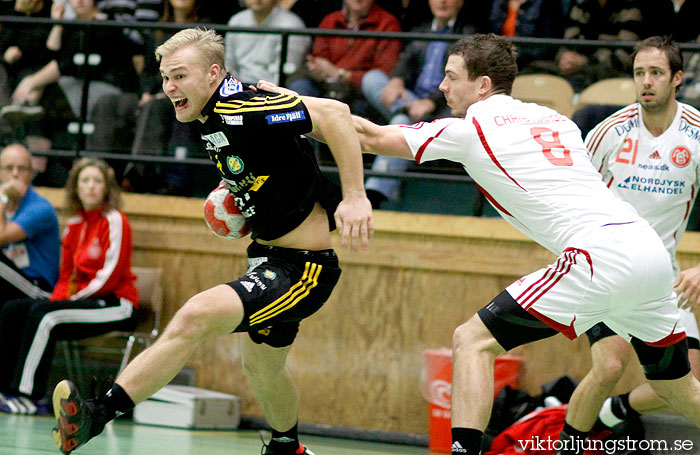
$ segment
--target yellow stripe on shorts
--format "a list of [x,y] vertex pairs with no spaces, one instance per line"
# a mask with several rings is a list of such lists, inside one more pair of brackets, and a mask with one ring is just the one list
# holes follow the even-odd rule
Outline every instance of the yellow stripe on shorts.
[[264,308],[251,315],[250,320],[250,326],[258,324],[267,320],[293,307],[302,299],[308,295],[311,289],[317,285],[322,266],[314,263],[306,262],[304,272],[300,280],[291,287],[286,293]]

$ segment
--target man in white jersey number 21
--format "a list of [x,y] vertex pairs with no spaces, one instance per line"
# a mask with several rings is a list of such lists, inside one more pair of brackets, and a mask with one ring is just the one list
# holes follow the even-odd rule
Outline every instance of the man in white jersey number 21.
[[441,87],[455,117],[407,126],[379,126],[360,118],[355,118],[364,152],[414,159],[418,163],[438,159],[448,159],[462,164],[505,220],[560,257],[556,262],[516,281],[464,324],[457,328],[453,336],[452,455],[477,455],[489,417],[493,394],[493,365],[495,357],[517,346],[561,333],[573,339],[602,321],[633,345],[652,387],[672,408],[700,427],[700,384],[689,371],[687,335],[679,317],[673,285],[673,268],[669,254],[655,230],[627,203],[614,196],[590,161],[577,126],[567,118],[546,107],[517,101],[509,96],[517,70],[514,48],[506,39],[492,34],[466,37],[451,46]]
[[[641,216],[647,220],[660,236],[672,261],[676,290],[681,308],[680,318],[688,336],[690,365],[696,378],[700,372],[700,348],[697,322],[690,308],[700,301],[700,265],[680,272],[675,256],[700,184],[700,112],[690,106],[676,101],[676,91],[682,80],[683,59],[679,46],[668,38],[652,37],[638,43],[635,50],[633,70],[638,102],[623,108],[601,122],[587,135],[585,143],[590,152],[593,165],[601,173],[604,182],[617,197],[632,204]],[[569,403],[566,423],[578,435],[590,431],[606,398],[625,370],[630,355],[630,345],[601,323],[586,332],[591,344],[592,368],[576,389]],[[627,417],[664,409],[666,405],[647,382],[631,392],[606,400],[600,415],[602,422],[612,427]]]

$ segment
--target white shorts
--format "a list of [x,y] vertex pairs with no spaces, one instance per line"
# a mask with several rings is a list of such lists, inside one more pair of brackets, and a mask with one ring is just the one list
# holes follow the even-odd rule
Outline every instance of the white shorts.
[[680,322],[676,295],[673,290],[673,272],[669,256],[658,236],[646,222],[637,222],[630,224],[605,226],[574,242],[560,256],[554,264],[524,277],[509,286],[506,290],[524,309],[556,330],[573,339],[601,321],[628,341],[634,336],[644,342],[665,346],[682,339],[685,329]]
[[686,331],[686,335],[691,338],[695,338],[696,340],[700,340],[700,333],[695,315],[690,309],[680,308],[679,310],[680,316],[680,320]]

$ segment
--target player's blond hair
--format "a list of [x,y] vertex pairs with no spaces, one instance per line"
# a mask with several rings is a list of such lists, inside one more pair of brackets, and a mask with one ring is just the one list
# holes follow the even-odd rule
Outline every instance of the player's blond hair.
[[222,36],[218,35],[214,30],[209,30],[201,28],[188,28],[178,32],[162,44],[155,49],[155,56],[157,61],[186,46],[195,46],[201,62],[207,67],[213,64],[218,64],[224,71],[225,67],[225,50]]

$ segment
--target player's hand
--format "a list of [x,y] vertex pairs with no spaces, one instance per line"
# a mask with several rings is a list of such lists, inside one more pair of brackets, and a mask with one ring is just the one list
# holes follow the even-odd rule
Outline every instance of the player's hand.
[[679,298],[679,307],[684,308],[695,308],[700,302],[700,263],[698,265],[689,269],[682,271],[679,275],[674,284],[675,291]]
[[372,209],[371,204],[364,192],[353,195],[344,197],[340,203],[334,215],[335,221],[339,232],[341,236],[341,243],[342,247],[347,248],[354,252],[368,247],[370,239],[374,232],[372,216]]
[[258,89],[272,92],[285,94],[294,96],[298,96],[300,95],[296,92],[287,88],[277,86],[277,85],[271,82],[263,80],[259,80],[257,84]]

